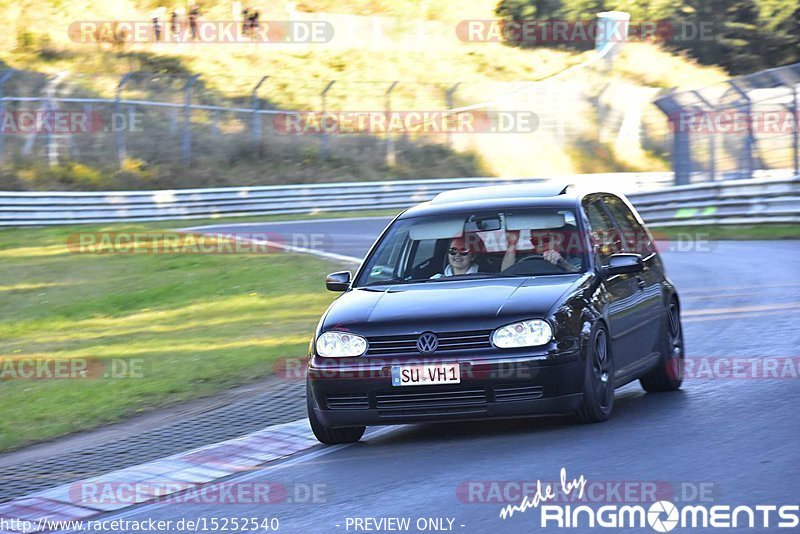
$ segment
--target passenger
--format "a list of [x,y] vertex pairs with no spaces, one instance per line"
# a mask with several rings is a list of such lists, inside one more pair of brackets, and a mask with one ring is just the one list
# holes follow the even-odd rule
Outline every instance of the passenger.
[[478,265],[475,261],[475,244],[471,242],[468,246],[463,236],[452,240],[448,251],[448,263],[443,272],[430,277],[433,279],[452,276],[478,273]]

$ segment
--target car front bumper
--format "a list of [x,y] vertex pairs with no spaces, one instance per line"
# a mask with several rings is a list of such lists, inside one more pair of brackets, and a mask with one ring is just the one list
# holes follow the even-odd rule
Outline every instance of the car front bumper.
[[572,414],[581,403],[585,366],[578,350],[570,353],[541,355],[531,354],[511,357],[471,359],[454,357],[428,360],[423,363],[460,363],[461,379],[460,384],[402,386],[394,387],[391,382],[391,367],[394,362],[363,360],[356,365],[332,366],[330,360],[316,367],[313,357],[308,368],[309,391],[312,397],[310,405],[321,422],[330,427],[401,424],[440,421],[456,421],[542,415]]

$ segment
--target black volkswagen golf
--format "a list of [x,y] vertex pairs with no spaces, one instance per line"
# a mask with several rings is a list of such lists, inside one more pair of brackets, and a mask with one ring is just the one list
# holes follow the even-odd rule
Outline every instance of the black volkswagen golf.
[[615,389],[637,379],[648,392],[677,390],[682,384],[684,350],[678,294],[639,215],[624,197],[604,192],[587,192],[548,183],[474,188],[446,192],[399,215],[381,234],[354,277],[347,271],[328,275],[327,289],[344,292],[322,316],[310,346],[307,380],[308,415],[316,438],[327,444],[359,441],[367,425],[466,420],[537,415],[572,414],[580,422],[601,422],[611,417]]

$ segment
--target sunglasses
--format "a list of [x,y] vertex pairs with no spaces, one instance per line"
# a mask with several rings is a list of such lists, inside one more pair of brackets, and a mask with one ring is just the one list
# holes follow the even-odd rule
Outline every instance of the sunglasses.
[[450,248],[448,251],[449,255],[454,256],[458,255],[459,256],[465,257],[469,255],[470,251],[466,249],[463,249],[459,250],[455,248]]

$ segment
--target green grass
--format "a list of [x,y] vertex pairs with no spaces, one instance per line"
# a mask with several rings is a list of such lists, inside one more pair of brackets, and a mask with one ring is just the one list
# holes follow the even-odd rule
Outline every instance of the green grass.
[[[184,400],[210,395],[226,388],[270,375],[273,362],[280,357],[303,357],[317,319],[335,295],[324,290],[323,276],[338,266],[313,257],[279,253],[252,255],[73,254],[65,247],[66,240],[79,228],[0,230],[0,357],[55,358],[141,359],[142,378],[51,380],[0,380],[0,409],[4,415],[0,423],[0,451],[93,427]],[[153,230],[152,226],[112,225],[101,227],[79,227],[80,231],[130,231]]]
[[[114,421],[171,404],[208,395],[270,374],[276,358],[303,356],[318,317],[336,295],[323,291],[322,276],[338,266],[316,258],[294,254],[238,255],[73,254],[65,244],[75,232],[126,232],[164,230],[189,225],[257,222],[326,217],[393,215],[397,210],[378,211],[216,219],[186,222],[168,221],[144,225],[92,225],[56,228],[0,230],[0,358],[96,358],[102,361],[133,358],[141,362],[142,378],[54,380],[0,380],[0,450],[8,450]],[[798,225],[750,225],[655,228],[656,233],[666,238],[701,232],[707,239],[799,239]]]
[[707,239],[716,240],[767,240],[800,239],[800,226],[787,224],[764,224],[762,225],[700,226],[681,226],[654,228],[654,232],[660,236],[671,238],[689,234],[702,236]]

